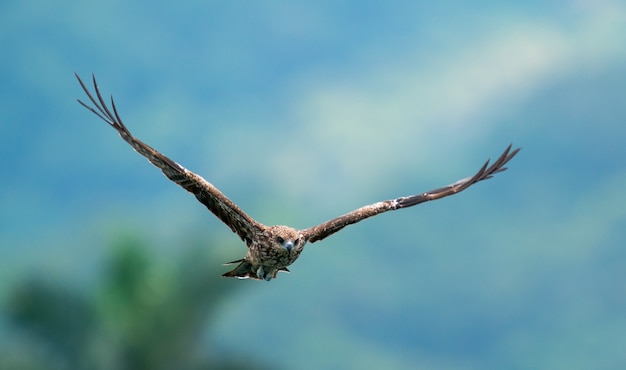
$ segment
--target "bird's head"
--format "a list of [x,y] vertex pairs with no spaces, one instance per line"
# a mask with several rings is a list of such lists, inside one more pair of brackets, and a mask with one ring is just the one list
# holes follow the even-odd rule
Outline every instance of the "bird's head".
[[275,246],[287,252],[287,254],[290,254],[292,250],[301,250],[304,245],[304,238],[298,230],[286,226],[280,225],[270,227],[272,242]]

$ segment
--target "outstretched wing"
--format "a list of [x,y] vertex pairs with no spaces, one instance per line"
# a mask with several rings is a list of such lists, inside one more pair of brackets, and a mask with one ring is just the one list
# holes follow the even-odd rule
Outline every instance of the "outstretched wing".
[[135,149],[140,154],[147,158],[152,164],[161,169],[165,176],[191,193],[213,213],[228,226],[248,244],[250,243],[256,233],[260,232],[265,227],[248,215],[210,183],[198,175],[188,170],[133,136],[123,123],[118,113],[112,97],[111,102],[112,112],[107,106],[99,91],[94,75],[92,78],[97,100],[91,94],[79,76],[75,74],[81,86],[95,107],[94,108],[86,104],[79,99],[79,103],[117,130],[121,137]]
[[461,192],[477,182],[490,178],[495,174],[503,171],[507,169],[504,165],[518,153],[520,148],[511,151],[512,143],[495,162],[489,166],[489,159],[474,176],[460,180],[450,185],[423,193],[415,195],[380,202],[368,205],[314,227],[304,230],[303,235],[307,238],[309,242],[313,242],[321,240],[341,230],[346,226],[356,223],[362,220],[379,214],[387,211],[410,207],[424,202],[438,199]]

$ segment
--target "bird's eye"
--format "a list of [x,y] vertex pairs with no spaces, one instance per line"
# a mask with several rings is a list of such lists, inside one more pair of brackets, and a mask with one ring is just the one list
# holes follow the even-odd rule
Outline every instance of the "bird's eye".
[[284,239],[283,238],[279,236],[279,237],[276,238],[276,239],[279,244],[283,244],[284,243]]
[[297,246],[299,242],[299,239],[295,239],[293,243],[295,247],[296,246]]

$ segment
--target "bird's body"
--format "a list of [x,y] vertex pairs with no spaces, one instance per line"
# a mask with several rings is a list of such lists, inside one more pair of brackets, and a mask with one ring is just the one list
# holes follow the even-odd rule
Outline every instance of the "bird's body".
[[316,226],[300,230],[281,225],[267,226],[260,223],[249,216],[214,186],[200,176],[183,167],[133,136],[123,123],[111,98],[112,112],[107,106],[100,93],[94,76],[93,81],[97,99],[93,97],[81,79],[76,75],[83,89],[96,108],[77,101],[117,130],[121,137],[139,153],[157,167],[171,180],[191,193],[246,243],[249,251],[244,258],[230,263],[237,265],[234,269],[224,274],[225,277],[247,278],[269,280],[275,278],[280,271],[289,272],[287,268],[299,257],[306,243],[319,241],[349,225],[384,212],[413,206],[427,201],[439,199],[459,192],[480,181],[490,178],[496,173],[506,170],[505,164],[519,152],[519,148],[511,151],[511,144],[490,167],[488,160],[475,175],[444,187],[415,195],[370,204]]
[[288,272],[287,266],[291,265],[300,255],[303,250],[307,240],[301,231],[284,225],[277,225],[269,227],[265,226],[263,231],[257,237],[248,244],[248,254],[242,259],[230,263],[239,263],[236,268],[223,275],[223,276],[228,277],[251,278],[269,280],[275,277],[279,271],[283,271]]

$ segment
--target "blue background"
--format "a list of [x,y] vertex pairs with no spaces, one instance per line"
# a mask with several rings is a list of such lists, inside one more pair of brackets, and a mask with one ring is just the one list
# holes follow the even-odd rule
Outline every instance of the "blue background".
[[[463,368],[618,368],[626,365],[626,123],[626,6],[620,1],[432,2],[376,1],[257,2],[251,1],[106,1],[27,1],[0,4],[0,164],[0,303],[23,277],[35,274],[86,289],[96,280],[111,241],[120,233],[135,234],[148,241],[151,252],[165,260],[182,252],[190,239],[209,240],[218,276],[221,263],[244,256],[244,244],[194,199],[168,181],[99,120],[74,101],[85,96],[73,76],[75,70],[87,81],[94,72],[104,95],[113,94],[125,123],[136,136],[207,179],[260,222],[306,228],[371,202],[434,189],[473,174],[488,157],[496,158],[510,142],[523,148],[505,172],[454,197],[366,220],[307,248],[291,270],[270,283],[250,281],[224,281],[245,286],[220,305],[206,337],[219,348],[238,348],[267,362],[298,369]],[[1,324],[0,341],[9,342],[12,334]]]

